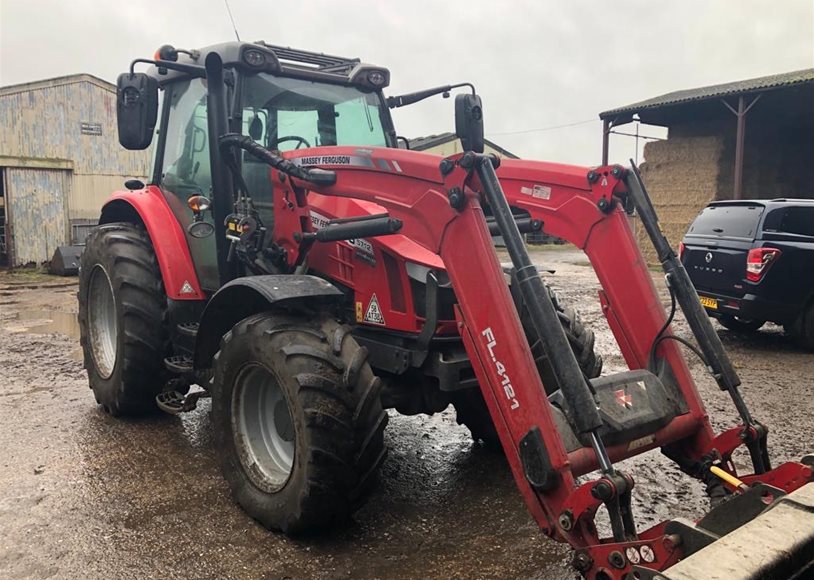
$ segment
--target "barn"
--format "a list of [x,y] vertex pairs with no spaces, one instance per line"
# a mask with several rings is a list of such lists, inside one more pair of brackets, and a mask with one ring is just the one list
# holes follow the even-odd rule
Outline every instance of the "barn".
[[68,76],[0,88],[0,266],[17,266],[42,263],[50,260],[58,246],[83,243],[88,231],[96,223],[103,200],[114,190],[121,189],[128,178],[145,178],[150,162],[149,153],[125,151],[118,143],[116,127],[116,86],[86,73]]
[[[644,147],[645,162],[641,165],[642,175],[661,219],[661,225],[672,245],[677,247],[690,223],[710,201],[736,199],[814,198],[809,175],[814,158],[814,68],[716,85],[677,91],[599,113],[604,123],[603,164],[609,160],[609,136],[625,125],[635,122],[667,128],[668,139],[649,142]],[[646,240],[643,228],[636,228],[640,244],[650,262],[655,260],[655,252]]]

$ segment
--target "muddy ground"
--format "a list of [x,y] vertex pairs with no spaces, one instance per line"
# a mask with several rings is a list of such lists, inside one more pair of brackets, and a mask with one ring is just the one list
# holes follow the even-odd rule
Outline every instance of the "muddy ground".
[[[527,514],[502,456],[473,445],[466,429],[456,425],[452,410],[430,417],[392,417],[386,436],[391,452],[383,468],[380,486],[348,527],[326,537],[294,540],[265,531],[233,504],[216,464],[206,400],[195,411],[180,418],[165,416],[139,421],[112,420],[96,408],[80,361],[76,321],[76,280],[17,274],[0,276],[0,574],[5,578],[428,578],[570,578],[567,549],[543,537]],[[786,340],[779,328],[771,325],[748,339],[717,327],[744,381],[744,393],[756,416],[771,427],[770,446],[776,462],[797,458],[814,448],[812,429],[814,357]],[[707,504],[699,485],[685,478],[655,451],[624,464],[636,480],[635,511],[641,528],[669,516],[698,517]],[[597,349],[605,358],[605,372],[623,370],[624,365],[596,301],[597,282],[582,253],[561,249],[534,255],[556,271],[549,281],[597,332]],[[697,361],[689,359],[717,429],[732,423],[735,417],[732,407]],[[688,334],[681,320],[674,326],[678,335]]]

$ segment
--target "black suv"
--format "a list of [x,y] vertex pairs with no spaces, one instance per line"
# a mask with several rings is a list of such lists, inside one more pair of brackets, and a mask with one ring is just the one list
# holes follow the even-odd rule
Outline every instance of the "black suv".
[[814,349],[814,200],[795,199],[715,201],[701,211],[689,228],[679,248],[680,257],[708,314],[717,318],[725,327],[735,331],[756,332],[767,320],[783,325],[788,333],[802,341],[805,346]]

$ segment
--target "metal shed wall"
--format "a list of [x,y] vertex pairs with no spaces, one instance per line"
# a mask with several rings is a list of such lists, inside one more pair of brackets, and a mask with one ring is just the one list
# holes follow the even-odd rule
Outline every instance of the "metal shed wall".
[[67,193],[71,188],[71,173],[65,170],[45,169],[8,168],[4,171],[5,177],[5,194],[7,218],[11,226],[7,232],[12,266],[40,263],[50,260],[57,246],[65,244],[69,234],[67,215]]
[[[69,219],[97,217],[103,201],[116,189],[121,189],[125,180],[132,177],[145,178],[149,173],[150,156],[148,152],[128,151],[120,146],[117,139],[116,118],[116,94],[114,86],[88,74],[4,88],[0,90],[0,155],[25,159],[67,159],[73,161],[74,187],[68,194]],[[87,126],[82,130],[82,123],[92,124],[91,131]]]

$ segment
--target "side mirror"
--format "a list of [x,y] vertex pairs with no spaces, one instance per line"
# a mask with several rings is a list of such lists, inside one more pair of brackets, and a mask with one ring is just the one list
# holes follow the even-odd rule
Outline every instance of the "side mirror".
[[142,150],[147,148],[151,142],[157,118],[158,104],[158,83],[156,79],[144,73],[124,73],[119,76],[117,82],[117,115],[119,142],[125,148],[129,150]]
[[478,153],[484,153],[484,139],[483,116],[481,100],[479,96],[475,94],[458,94],[455,99],[455,115],[456,135],[460,138],[462,145],[463,151],[472,151]]

